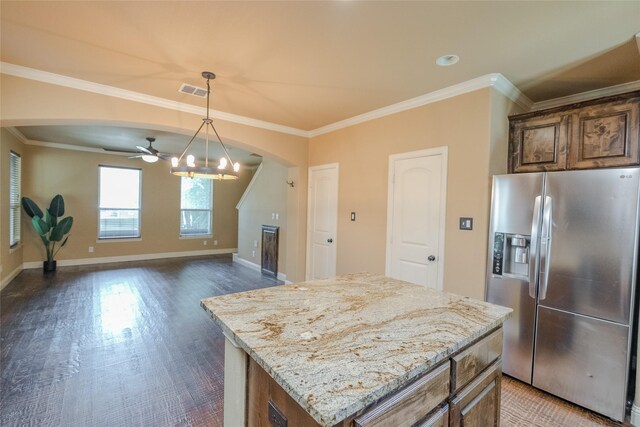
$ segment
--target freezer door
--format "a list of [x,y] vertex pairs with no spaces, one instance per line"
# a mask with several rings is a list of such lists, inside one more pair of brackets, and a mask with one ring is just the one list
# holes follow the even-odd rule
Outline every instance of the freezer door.
[[626,395],[628,345],[629,327],[624,325],[538,306],[538,328],[533,376],[533,385],[550,393],[620,421],[624,420]]
[[487,271],[487,286],[486,297],[487,301],[512,308],[514,311],[511,317],[505,322],[503,332],[503,372],[524,382],[531,383],[535,318],[535,281],[530,285],[527,275],[529,269],[524,268],[525,278],[501,274],[494,274],[494,249],[498,246],[504,246],[505,241],[500,242],[500,237],[496,240],[496,236],[513,235],[531,236],[530,246],[532,250],[527,262],[533,266],[532,270],[535,274],[535,237],[537,230],[532,231],[532,225],[540,216],[540,211],[534,216],[535,198],[541,196],[543,187],[543,174],[534,173],[500,176],[495,176],[493,182],[489,245],[489,257]]
[[639,170],[635,168],[556,172],[547,174],[545,186],[545,210],[547,203],[550,207],[542,216],[549,221],[549,236],[545,235],[545,225],[542,226],[540,247],[541,255],[539,305],[595,317],[628,325],[630,321],[630,313],[637,256],[638,200]]

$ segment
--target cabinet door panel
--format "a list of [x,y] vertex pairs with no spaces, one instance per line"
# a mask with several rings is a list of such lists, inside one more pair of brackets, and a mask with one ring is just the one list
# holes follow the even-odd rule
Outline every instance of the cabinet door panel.
[[573,138],[570,144],[569,163],[569,168],[574,169],[626,166],[640,164],[638,149],[639,139],[639,125],[640,119],[639,112],[640,98],[632,98],[598,105],[589,106],[575,112],[572,120],[573,128],[572,132]]
[[509,172],[529,172],[562,170],[566,168],[566,158],[570,116],[566,114],[558,115],[557,114],[538,117],[512,120],[510,124],[510,145]]
[[450,406],[450,426],[481,427],[499,427],[501,382],[501,361],[498,360],[488,368],[470,384],[459,392],[451,401]]

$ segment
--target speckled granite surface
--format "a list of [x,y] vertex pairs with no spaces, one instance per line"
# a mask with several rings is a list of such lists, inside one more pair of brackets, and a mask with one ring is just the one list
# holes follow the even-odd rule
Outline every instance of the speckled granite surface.
[[212,316],[227,335],[231,337],[323,426],[332,426],[425,372],[452,353],[499,325],[509,316],[511,309],[439,291],[377,275],[358,273],[320,281],[312,281],[204,299],[201,304]]

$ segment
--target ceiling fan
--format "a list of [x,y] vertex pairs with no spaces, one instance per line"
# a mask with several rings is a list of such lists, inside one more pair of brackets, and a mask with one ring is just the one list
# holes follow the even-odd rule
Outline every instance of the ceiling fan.
[[154,163],[160,159],[165,160],[169,160],[170,156],[166,154],[160,152],[151,145],[156,139],[153,137],[147,137],[146,139],[149,143],[148,147],[140,146],[136,146],[137,151],[117,149],[113,149],[104,147],[102,148],[106,151],[129,153],[135,154],[128,158],[142,158],[145,162]]

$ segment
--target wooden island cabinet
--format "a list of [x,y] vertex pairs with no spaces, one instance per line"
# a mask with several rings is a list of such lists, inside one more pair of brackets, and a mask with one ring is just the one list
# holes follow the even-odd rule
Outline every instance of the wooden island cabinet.
[[326,280],[299,283],[203,300],[202,305],[214,318],[225,334],[225,388],[224,403],[225,427],[356,427],[499,426],[502,337],[502,324],[511,313],[510,309],[381,276],[359,273]]
[[640,140],[640,90],[624,94],[543,110],[509,116],[509,173],[531,172],[630,166],[640,164],[639,148]]

